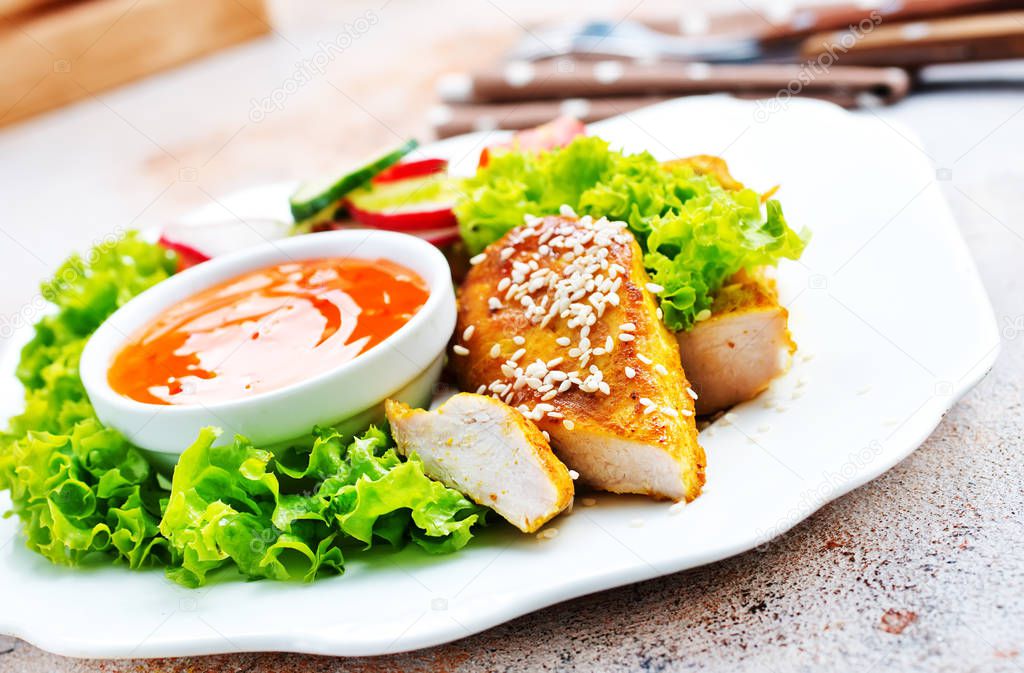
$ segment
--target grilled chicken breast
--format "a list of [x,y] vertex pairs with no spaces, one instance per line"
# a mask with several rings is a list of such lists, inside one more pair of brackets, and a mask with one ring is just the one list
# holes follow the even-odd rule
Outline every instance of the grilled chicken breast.
[[421,458],[428,475],[465,494],[479,504],[489,507],[525,533],[532,533],[572,504],[574,489],[568,470],[554,455],[544,435],[517,410],[493,398],[461,392],[451,398],[435,411],[415,410],[401,402],[386,400],[386,414],[399,451],[403,456],[414,452]]
[[711,318],[697,323],[690,331],[676,333],[682,364],[694,390],[699,394],[695,407],[698,414],[709,414],[751,399],[767,388],[771,381],[786,370],[789,358],[795,348],[788,329],[788,312],[779,303],[773,283],[762,276],[740,272],[718,292],[713,304]]
[[460,290],[457,341],[454,347],[454,368],[464,389],[492,395],[516,407],[550,435],[555,452],[590,486],[618,493],[637,493],[678,500],[696,498],[704,481],[705,455],[697,441],[693,399],[679,360],[679,347],[658,316],[638,244],[622,223],[571,217],[528,218],[527,224],[512,230],[477,257]]

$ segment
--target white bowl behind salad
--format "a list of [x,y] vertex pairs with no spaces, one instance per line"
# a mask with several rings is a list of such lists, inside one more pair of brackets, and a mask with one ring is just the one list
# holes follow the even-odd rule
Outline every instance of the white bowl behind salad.
[[[222,429],[219,443],[231,442],[234,434],[242,434],[259,446],[273,445],[308,435],[315,425],[334,425],[353,432],[383,419],[382,403],[388,397],[423,406],[429,401],[443,365],[444,352],[456,322],[455,296],[448,264],[437,248],[415,237],[387,231],[355,230],[310,234],[254,247],[219,257],[174,275],[129,301],[102,324],[85,345],[80,364],[80,376],[100,421],[122,433],[132,443],[163,457],[163,463],[172,463],[206,425]],[[240,275],[277,264],[328,257],[394,260],[419,274],[426,281],[430,295],[420,310],[405,324],[379,344],[347,362],[297,383],[240,399],[203,404],[161,405],[136,401],[114,391],[108,381],[109,366],[126,341],[165,310],[207,288]]]

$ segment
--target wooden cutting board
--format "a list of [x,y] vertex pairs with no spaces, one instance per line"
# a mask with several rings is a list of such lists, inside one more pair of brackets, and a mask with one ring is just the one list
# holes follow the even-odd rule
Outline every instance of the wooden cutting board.
[[263,0],[80,0],[75,2],[46,5],[22,14],[0,16],[0,120],[2,126],[74,101],[90,97],[99,92],[265,33],[271,30]]

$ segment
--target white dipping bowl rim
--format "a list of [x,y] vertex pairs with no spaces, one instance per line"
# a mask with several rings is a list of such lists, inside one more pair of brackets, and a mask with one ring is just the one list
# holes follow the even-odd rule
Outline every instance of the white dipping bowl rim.
[[[315,425],[335,425],[366,411],[425,376],[434,376],[456,325],[455,295],[448,263],[438,248],[414,236],[382,230],[347,230],[309,234],[250,247],[211,260],[178,273],[136,296],[111,315],[91,336],[82,353],[78,372],[100,422],[117,430],[138,447],[163,454],[179,454],[192,443],[201,427],[218,426],[224,431],[219,441],[226,442],[236,433],[246,436],[257,445],[273,444],[308,435]],[[279,264],[332,257],[387,259],[411,269],[422,277],[429,288],[428,300],[409,321],[377,345],[349,361],[301,381],[244,398],[204,404],[160,405],[141,402],[116,393],[108,382],[108,370],[119,350],[162,311],[212,286],[245,273]]]

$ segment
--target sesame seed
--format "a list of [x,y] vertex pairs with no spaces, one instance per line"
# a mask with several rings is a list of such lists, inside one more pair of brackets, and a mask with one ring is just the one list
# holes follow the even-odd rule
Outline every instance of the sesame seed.
[[525,338],[519,335],[517,335],[513,337],[513,342],[517,345],[521,345],[525,344]]
[[625,342],[633,341],[635,339],[634,335],[627,332],[623,332],[618,335],[619,340]]
[[556,338],[556,343],[561,346],[566,346],[570,345],[571,341],[568,337],[563,337]]
[[679,416],[679,413],[673,408],[664,405],[661,409],[662,413],[675,418]]
[[546,431],[541,431],[543,436],[544,436],[546,441],[550,442],[550,436],[548,432]]
[[639,398],[639,402],[642,406],[649,407],[656,405],[652,400],[646,397]]
[[624,323],[619,326],[620,331],[632,332],[635,331],[636,327],[634,323],[630,322],[628,323]]
[[664,291],[664,287],[652,282],[648,282],[645,286],[648,291],[652,293],[656,294],[660,293]]
[[470,260],[470,264],[475,266],[481,263],[486,260],[487,256],[485,252],[474,256]]
[[642,353],[638,353],[637,358],[643,363],[647,365],[651,365],[653,361]]
[[634,368],[626,366],[624,370],[625,374],[627,378],[632,379],[636,376],[636,372]]
[[580,475],[577,471],[570,469],[568,473],[570,478],[570,479],[575,480],[574,481],[578,479]]
[[555,528],[545,528],[536,534],[536,538],[542,540],[547,540],[555,538],[558,534],[558,530]]
[[659,320],[663,320],[664,319],[664,315],[663,311],[661,307],[657,307],[656,311],[656,315]]
[[696,322],[700,322],[705,321],[711,317],[711,311],[708,309],[703,309],[696,314],[694,318]]
[[517,362],[527,351],[523,348],[519,348],[509,359],[510,362]]
[[469,354],[470,350],[461,345],[454,345],[453,348],[454,353],[461,356],[465,356]]
[[593,506],[597,504],[597,499],[590,497],[586,497],[581,499],[583,506],[589,507]]
[[485,393],[487,389],[487,385],[482,385],[477,388],[476,393],[476,394],[481,395]]
[[698,400],[698,396],[697,393],[691,388],[693,387],[687,387],[686,390],[687,394],[694,400]]
[[569,419],[564,419],[562,422],[563,426],[566,430],[571,431],[574,429],[574,422]]
[[654,370],[665,377],[669,374],[668,370],[663,364],[659,363],[654,366]]
[[507,247],[501,250],[500,256],[500,260],[504,261],[508,259],[515,254],[515,249],[511,247]]
[[462,337],[464,341],[468,341],[473,335],[475,331],[475,325],[470,325],[465,328]]
[[488,305],[491,310],[498,310],[502,308],[501,302],[495,297],[490,297],[488,300]]

